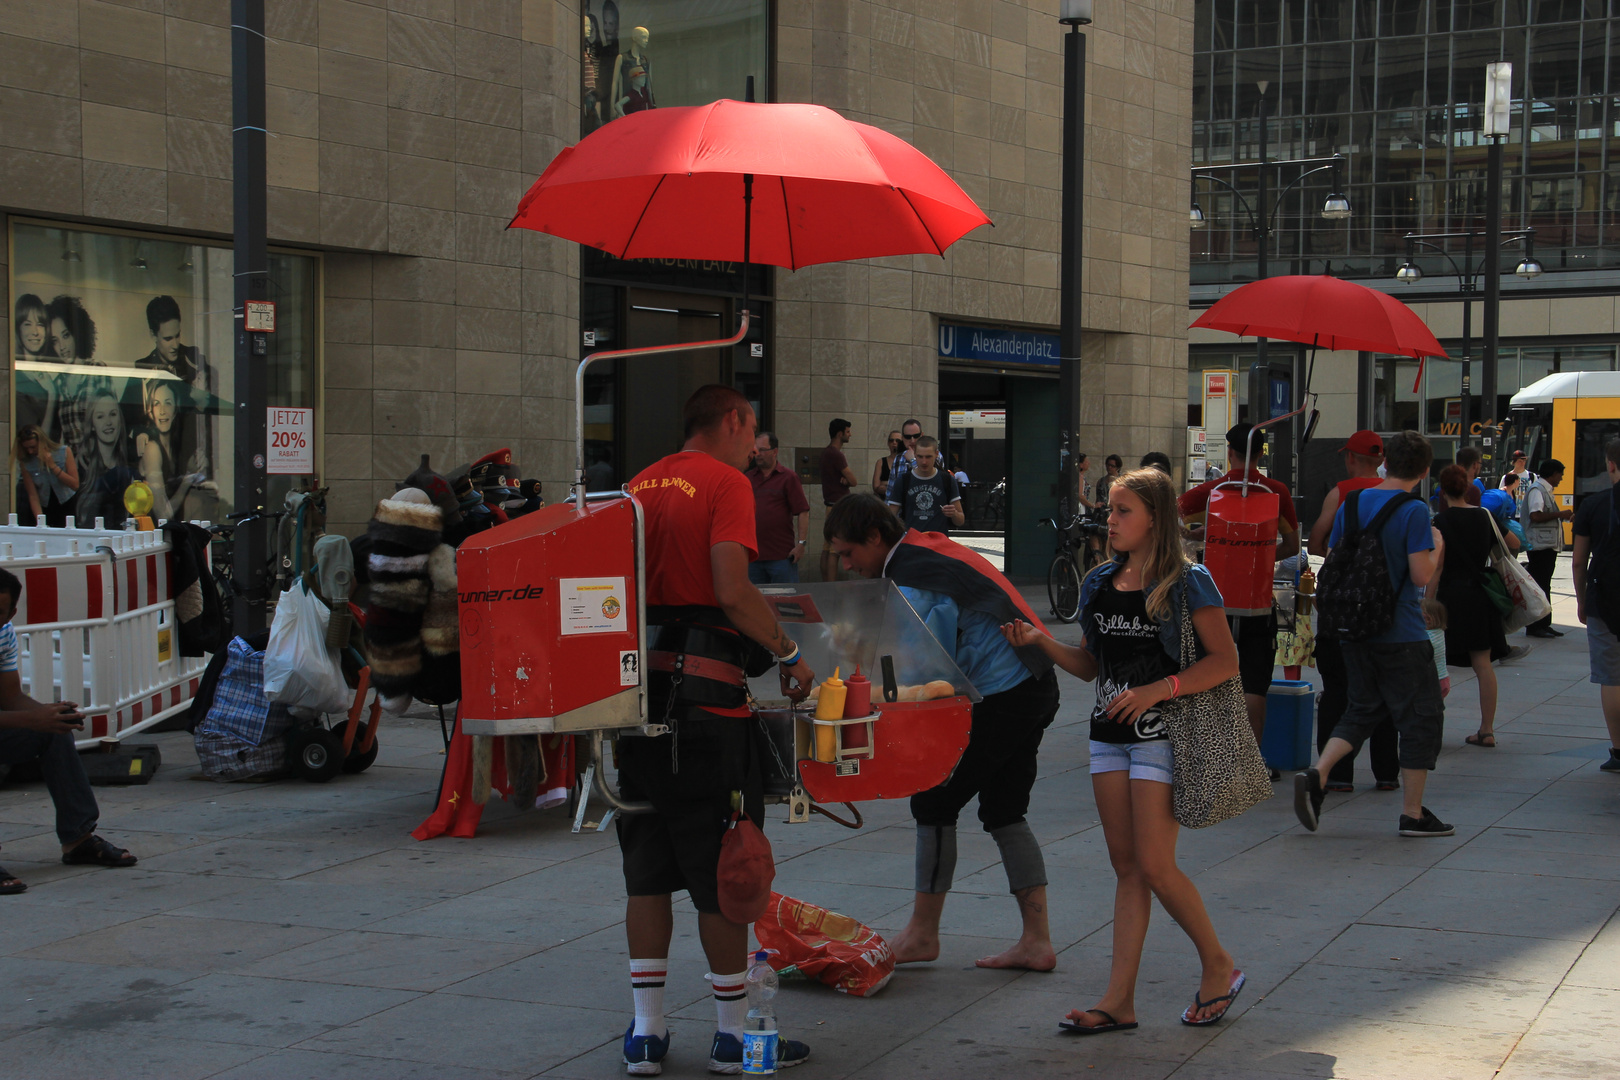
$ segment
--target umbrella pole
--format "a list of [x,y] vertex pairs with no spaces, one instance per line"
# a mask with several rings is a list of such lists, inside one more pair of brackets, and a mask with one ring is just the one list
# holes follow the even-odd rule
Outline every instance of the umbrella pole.
[[576,460],[574,494],[577,512],[584,513],[586,508],[586,481],[584,455],[584,384],[586,372],[590,365],[600,360],[640,357],[735,346],[745,338],[749,328],[749,317],[745,309],[737,333],[726,339],[629,348],[594,352],[582,359],[576,370],[576,391],[575,412],[576,434]]
[[749,274],[751,255],[751,206],[753,199],[752,191],[754,179],[754,174],[744,174],[744,200],[745,208],[742,273],[743,277],[743,287],[742,310],[746,321],[750,298],[750,278]]

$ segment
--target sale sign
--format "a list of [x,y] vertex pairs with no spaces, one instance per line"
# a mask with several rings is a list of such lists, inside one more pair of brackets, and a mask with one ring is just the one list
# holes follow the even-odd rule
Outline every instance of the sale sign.
[[266,473],[273,475],[311,475],[315,472],[314,457],[313,408],[268,408]]

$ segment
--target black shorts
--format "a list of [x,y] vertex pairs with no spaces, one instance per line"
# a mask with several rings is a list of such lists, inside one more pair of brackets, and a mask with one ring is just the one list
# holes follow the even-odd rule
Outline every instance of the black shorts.
[[1265,696],[1269,693],[1276,661],[1276,617],[1274,611],[1265,615],[1245,616],[1239,617],[1236,643],[1239,661],[1239,671],[1243,692],[1247,695]]
[[[752,718],[709,717],[682,721],[679,735],[625,738],[618,742],[620,794],[627,800],[653,802],[655,813],[617,816],[615,820],[621,851],[627,896],[657,896],[686,890],[698,912],[719,913],[717,870],[721,844],[731,812],[730,797],[733,790],[744,791],[745,807],[754,823],[764,827],[760,772],[753,760]],[[679,738],[678,772],[672,770],[672,748]]]
[[1039,678],[1031,677],[1009,689],[989,696],[974,706],[968,745],[951,776],[942,785],[911,796],[910,807],[917,824],[928,826],[955,826],[961,810],[977,795],[979,819],[988,833],[1026,820],[1032,788],[1038,774],[1038,753],[1046,728],[1053,722],[1059,705],[1059,689],[1055,672],[1049,671]]

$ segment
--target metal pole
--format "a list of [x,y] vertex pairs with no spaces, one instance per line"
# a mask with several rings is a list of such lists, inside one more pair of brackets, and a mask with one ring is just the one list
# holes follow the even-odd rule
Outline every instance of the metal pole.
[[1499,342],[1500,289],[1500,258],[1502,215],[1501,211],[1503,156],[1502,136],[1492,136],[1488,156],[1487,211],[1484,264],[1485,278],[1485,293],[1483,359],[1485,365],[1480,379],[1482,395],[1481,424],[1489,424],[1497,418],[1497,361]]
[[1071,509],[1078,510],[1079,504],[1071,498],[1072,466],[1077,461],[1081,392],[1081,366],[1083,311],[1082,283],[1084,191],[1084,133],[1086,36],[1074,25],[1064,37],[1064,110],[1062,144],[1062,197],[1060,287],[1060,382],[1059,386],[1060,458],[1059,493],[1063,501],[1072,503]]
[[[266,502],[267,365],[263,354],[264,336],[245,331],[246,302],[268,299],[264,0],[232,0],[233,157],[235,362],[234,367],[235,434],[234,503],[238,513],[263,508]],[[265,627],[267,580],[265,523],[261,521],[239,528],[234,544],[233,573],[236,589],[233,628],[236,634],[253,633]],[[255,353],[255,338],[261,352]]]
[[1458,447],[1468,446],[1471,435],[1471,318],[1472,296],[1474,291],[1473,246],[1474,233],[1470,228],[1465,239],[1464,279],[1460,283],[1463,299],[1461,378],[1461,403],[1458,432],[1459,438]]
[[[1268,189],[1269,169],[1267,164],[1269,116],[1267,91],[1270,83],[1260,82],[1258,151],[1260,165],[1258,183],[1256,212],[1258,219],[1256,230],[1257,256],[1257,280],[1264,280],[1269,276],[1268,259],[1268,234],[1269,230]],[[1252,415],[1249,422],[1257,424],[1267,419],[1265,414],[1269,404],[1269,395],[1264,395],[1257,401],[1251,402]],[[1265,370],[1268,358],[1268,339],[1259,337],[1256,342],[1257,363]],[[1262,387],[1268,386],[1268,376],[1262,376]]]

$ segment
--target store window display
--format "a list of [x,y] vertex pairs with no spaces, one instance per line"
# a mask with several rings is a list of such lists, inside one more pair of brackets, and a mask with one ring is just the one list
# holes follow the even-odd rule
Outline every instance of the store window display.
[[[687,0],[602,0],[599,15],[593,9],[593,0],[586,0],[582,19],[583,37],[581,60],[582,136],[605,123],[651,108],[708,104],[722,98],[742,99],[748,76],[755,76],[757,100],[767,100],[769,5],[763,0],[708,0],[700,5]],[[653,50],[657,47],[656,79]]]
[[[234,479],[233,363],[216,368],[209,356],[234,357],[233,254],[225,247],[15,220],[12,225],[13,401],[15,431],[34,424],[45,438],[70,450],[80,470],[75,515],[86,526],[99,517],[115,528],[128,518],[126,498],[143,507],[145,492],[129,490],[138,484],[150,489],[153,517],[220,520],[229,511]],[[318,258],[276,252],[270,257],[271,298],[278,302],[278,333],[269,336],[270,406],[313,407],[318,384]],[[270,497],[275,502],[296,478],[272,477]],[[23,509],[19,494],[13,491],[13,509]]]

